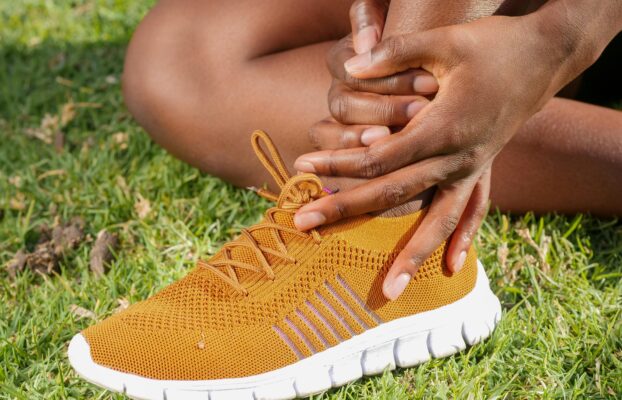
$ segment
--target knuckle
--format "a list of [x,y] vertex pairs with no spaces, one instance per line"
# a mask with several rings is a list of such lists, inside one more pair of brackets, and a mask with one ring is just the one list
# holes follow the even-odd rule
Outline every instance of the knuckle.
[[325,62],[330,73],[334,78],[341,81],[345,81],[348,74],[347,73],[343,65],[344,59],[350,58],[350,54],[353,48],[353,42],[352,35],[348,35],[339,41],[333,46],[329,50],[326,54]]
[[451,130],[453,131],[448,132],[446,139],[446,145],[449,149],[453,151],[461,149],[462,141],[462,137],[463,137],[462,133],[456,130]]
[[381,101],[379,101],[374,104],[373,111],[376,120],[380,123],[390,123],[396,120],[395,115],[395,109],[393,101],[391,100],[391,96],[383,96]]
[[455,179],[460,179],[472,175],[480,169],[483,151],[478,147],[462,149],[448,164],[450,167],[450,176]]
[[348,73],[346,72],[343,78],[344,80],[343,79],[344,84],[353,89],[356,90],[364,89],[367,83],[363,81],[352,76]]
[[331,152],[331,156],[328,159],[328,165],[327,165],[329,173],[332,176],[338,176],[339,174],[339,167],[337,164],[337,162],[333,156],[334,152]]
[[334,200],[331,205],[334,210],[336,215],[338,219],[341,219],[346,218],[350,216],[350,213],[348,208],[343,202],[338,200]]
[[381,47],[380,54],[372,52],[372,61],[375,57],[379,57],[395,61],[401,60],[405,56],[406,45],[404,37],[400,35],[396,35],[398,36],[393,36],[386,39],[382,42],[383,46]]
[[337,120],[341,122],[346,122],[349,115],[349,110],[350,108],[348,96],[345,96],[340,90],[339,93],[333,93],[330,99],[329,104],[329,110],[332,116]]
[[446,54],[453,54],[456,61],[463,59],[471,55],[474,50],[481,47],[480,39],[470,33],[452,29],[445,33],[445,48]]
[[439,222],[439,226],[441,233],[445,238],[451,235],[455,230],[459,222],[459,217],[455,215],[448,214],[440,218]]
[[410,264],[410,269],[412,272],[416,272],[416,271],[425,261],[425,259],[422,254],[415,252],[409,254],[408,259]]
[[361,176],[365,178],[373,178],[382,175],[384,171],[384,167],[382,161],[378,155],[370,150],[370,148],[366,148],[363,156],[359,162],[358,170]]
[[403,73],[399,73],[383,78],[378,79],[383,85],[388,93],[397,94],[411,94],[411,87],[412,77],[410,80],[407,75]]
[[315,125],[311,126],[308,131],[307,133],[308,137],[308,139],[310,143],[314,149],[319,150],[322,148],[320,137],[320,129],[316,123]]
[[474,147],[465,150],[462,155],[461,159],[462,169],[467,173],[471,174],[477,170],[479,166],[482,155],[482,150],[478,147]]
[[333,79],[333,80],[330,87],[328,93],[328,97],[329,105],[330,107],[330,104],[333,100],[341,95],[343,91],[343,88],[339,80],[335,79]]
[[463,129],[455,124],[446,122],[441,125],[441,130],[443,133],[442,143],[446,150],[453,151],[458,151],[464,146],[463,141],[464,134],[463,133]]
[[390,207],[399,205],[403,203],[406,199],[406,192],[402,186],[396,183],[390,183],[383,186],[381,193],[381,200],[384,206]]

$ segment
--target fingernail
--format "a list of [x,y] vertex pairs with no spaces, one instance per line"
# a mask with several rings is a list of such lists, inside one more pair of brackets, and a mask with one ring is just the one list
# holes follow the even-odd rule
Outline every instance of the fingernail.
[[356,55],[344,63],[344,67],[348,73],[352,74],[363,71],[365,69],[371,64],[371,55],[370,51],[365,53]]
[[400,274],[391,282],[385,283],[384,292],[388,299],[393,300],[397,299],[403,292],[411,280],[410,274],[404,272]]
[[407,117],[412,119],[424,106],[424,103],[420,101],[416,101],[414,102],[409,104],[407,107],[406,111]]
[[391,132],[388,127],[384,126],[376,126],[367,128],[362,132],[361,137],[361,143],[366,146],[368,146],[377,141],[385,137],[389,136]]
[[312,211],[294,215],[294,222],[296,226],[299,230],[303,231],[314,228],[326,222],[326,217],[321,213],[316,211]]
[[439,88],[437,80],[432,75],[424,74],[416,75],[413,82],[413,88],[416,93],[435,93]]
[[357,54],[361,54],[367,52],[373,48],[378,42],[378,33],[376,29],[372,26],[367,26],[359,31],[354,42],[354,49]]
[[466,259],[467,255],[466,251],[462,251],[459,255],[457,262],[457,263],[454,267],[454,273],[457,273],[462,270],[463,267]]
[[294,168],[298,171],[311,173],[315,173],[316,171],[315,167],[314,166],[311,162],[304,160],[299,160],[301,159],[297,160],[296,160],[294,164]]

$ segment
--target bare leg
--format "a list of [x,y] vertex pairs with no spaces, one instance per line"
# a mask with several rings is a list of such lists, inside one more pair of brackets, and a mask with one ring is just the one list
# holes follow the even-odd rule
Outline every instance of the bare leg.
[[504,210],[518,212],[532,211],[539,212],[557,211],[563,213],[590,212],[596,215],[622,215],[622,135],[622,112],[566,99],[554,98],[522,127],[519,133],[498,156],[493,165],[491,192],[492,205]]
[[326,97],[330,81],[325,65],[325,54],[335,40],[349,34],[349,1],[322,0],[310,2],[303,0],[289,2],[287,8],[278,0],[255,2],[223,2],[188,0],[161,0],[139,26],[128,49],[123,80],[125,100],[130,111],[156,141],[176,156],[205,171],[241,186],[254,185],[271,181],[252,153],[248,138],[253,129],[263,129],[270,133],[290,165],[297,156],[312,149],[306,134],[308,127],[329,114]]
[[[268,130],[282,150],[286,161],[291,163],[299,154],[313,150],[305,132],[311,124],[327,116],[326,94],[331,81],[324,63],[324,54],[334,41],[349,33],[348,1],[338,2],[327,0],[290,4],[286,12],[279,1],[235,4],[192,0],[162,0],[140,25],[129,48],[124,77],[124,90],[128,108],[156,141],[178,157],[208,172],[241,186],[265,182],[268,178],[252,156],[247,135],[257,128]],[[556,98],[528,123],[500,155],[493,166],[492,203],[508,210],[560,211],[565,212],[590,211],[596,214],[622,214],[622,185],[613,182],[622,180],[622,112]],[[494,9],[484,2],[484,9],[471,6],[461,11],[444,3],[423,1],[411,20],[414,26],[427,27],[455,23],[491,13]]]

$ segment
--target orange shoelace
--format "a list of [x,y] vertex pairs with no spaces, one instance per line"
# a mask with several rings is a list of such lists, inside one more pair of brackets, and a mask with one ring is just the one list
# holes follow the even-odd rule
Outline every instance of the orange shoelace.
[[[200,259],[198,265],[212,272],[218,277],[231,286],[239,293],[247,295],[247,291],[240,282],[234,268],[239,268],[264,273],[268,279],[274,279],[274,272],[265,255],[269,254],[275,257],[291,262],[297,261],[289,256],[287,248],[281,237],[280,233],[287,233],[319,242],[321,238],[317,230],[312,230],[308,233],[299,231],[294,228],[285,226],[276,222],[274,216],[276,212],[294,214],[301,206],[327,194],[323,191],[321,182],[316,175],[307,173],[294,176],[290,176],[278,151],[269,136],[264,131],[254,131],[250,140],[258,158],[274,179],[280,189],[280,194],[276,194],[265,189],[250,188],[262,197],[277,202],[276,206],[266,210],[265,221],[247,229],[243,229],[239,238],[224,245],[222,251],[225,259],[208,262]],[[259,266],[231,258],[231,250],[236,247],[244,247],[249,249],[255,254]],[[261,229],[268,229],[273,236],[278,248],[274,249],[260,244],[251,233]],[[261,146],[262,142],[268,150],[268,155]]]

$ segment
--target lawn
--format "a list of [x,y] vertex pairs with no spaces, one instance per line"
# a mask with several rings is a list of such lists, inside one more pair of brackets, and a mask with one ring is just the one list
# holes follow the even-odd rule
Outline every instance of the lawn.
[[[200,255],[211,254],[242,227],[257,221],[267,204],[248,191],[237,189],[178,161],[153,144],[124,108],[119,84],[125,47],[134,28],[152,3],[123,0],[17,0],[0,2],[0,267],[0,398],[32,399],[45,398],[120,398],[78,379],[66,358],[67,341],[79,330],[152,293],[185,274]],[[506,398],[622,398],[622,223],[588,216],[513,216],[493,212],[486,220],[477,241],[482,261],[488,268],[492,283],[504,306],[504,318],[491,339],[448,359],[435,360],[416,368],[387,373],[320,395],[317,399]],[[11,277],[6,267],[20,249],[33,250],[45,234],[45,228],[62,224],[78,216],[84,222],[84,236],[59,257],[58,268],[49,274],[26,269]],[[101,229],[119,236],[120,245],[106,274],[98,278],[90,269],[90,252]]]

